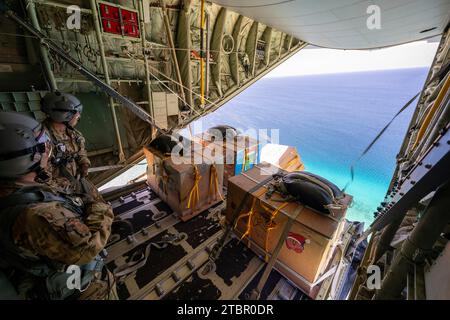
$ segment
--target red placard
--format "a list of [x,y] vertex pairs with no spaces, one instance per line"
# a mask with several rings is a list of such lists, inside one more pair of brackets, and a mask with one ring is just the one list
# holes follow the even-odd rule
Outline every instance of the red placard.
[[117,34],[121,35],[121,28],[120,23],[119,21],[109,20],[104,19],[102,22],[104,32],[110,33]]
[[102,25],[104,33],[108,33],[130,37],[139,38],[140,34],[139,29],[139,23],[137,13],[129,10],[123,9],[117,6],[100,3],[99,5]]
[[119,8],[117,7],[104,4],[100,4],[100,10],[101,18],[104,19],[108,19],[119,20]]
[[124,24],[124,34],[125,36],[134,37],[139,37],[139,30],[138,25],[132,24]]
[[137,13],[135,12],[123,9],[121,9],[122,19],[123,23],[128,23],[137,25],[138,24]]

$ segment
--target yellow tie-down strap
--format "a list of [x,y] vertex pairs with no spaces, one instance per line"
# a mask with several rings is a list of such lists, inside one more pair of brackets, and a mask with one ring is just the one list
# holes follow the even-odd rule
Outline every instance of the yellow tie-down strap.
[[196,207],[199,201],[199,184],[201,177],[198,170],[197,166],[193,165],[194,173],[194,183],[192,188],[190,192],[188,203],[187,207],[194,210]]
[[242,235],[240,239],[240,241],[244,239],[247,236],[251,234],[253,223],[252,221],[256,204],[256,198],[257,200],[256,196],[253,200],[252,205],[250,211],[243,213],[242,212],[236,220],[234,227],[234,229],[236,229],[239,221],[241,219],[248,217],[247,223],[246,230]]
[[212,200],[216,200],[218,195],[222,201],[224,200],[222,196],[222,193],[220,189],[218,176],[217,171],[217,169],[214,163],[213,163],[210,168],[210,172],[209,189],[209,195],[211,196]]
[[270,218],[269,223],[266,224],[266,229],[265,246],[264,251],[265,249],[265,260],[267,263],[269,258],[268,255],[268,243],[269,235],[270,231],[276,228],[276,226],[273,222],[279,212],[289,204],[289,202],[284,202],[277,208],[272,210],[261,203],[261,207],[265,210],[270,214]]
[[[254,197],[251,208],[248,212],[244,212],[239,215],[235,222],[234,229],[236,229],[239,221],[247,217],[247,221],[246,228],[245,232],[241,235],[240,242],[246,237],[250,237],[252,233],[252,230],[255,225],[255,219],[254,219],[256,211],[255,212],[256,206],[256,201],[259,196],[258,197]],[[265,245],[264,249],[265,253],[265,257],[266,263],[268,260],[268,243],[269,235],[270,231],[276,228],[273,221],[281,210],[287,206],[290,202],[285,202],[281,204],[278,208],[272,210],[264,205],[260,202],[260,206],[270,214],[270,218],[269,222],[265,226],[266,230]],[[263,189],[264,193],[266,191]]]

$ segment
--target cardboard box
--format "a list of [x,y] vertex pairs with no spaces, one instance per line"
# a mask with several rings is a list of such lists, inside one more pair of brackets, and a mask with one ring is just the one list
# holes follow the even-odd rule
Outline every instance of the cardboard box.
[[236,135],[233,140],[217,141],[213,141],[208,139],[209,136],[205,134],[201,134],[194,137],[194,141],[201,144],[205,149],[214,150],[222,150],[223,157],[225,162],[224,165],[224,186],[227,186],[229,178],[242,172],[244,172],[251,168],[256,164],[260,162],[260,146],[257,140],[245,135]]
[[[164,155],[150,147],[143,148],[146,156],[148,165],[147,178],[147,182],[163,201],[167,203],[172,209],[179,214],[181,219],[185,221],[193,217],[217,203],[223,200],[223,173],[224,167],[221,160],[215,163],[216,159],[212,159],[201,153],[202,148],[197,148],[193,146],[189,163],[182,163],[187,161],[181,157]],[[199,163],[193,161],[195,156],[197,159],[204,159]]]
[[289,172],[298,171],[303,171],[305,167],[301,160],[300,156],[297,151],[295,147],[285,145],[275,144],[265,144],[261,150],[260,161],[263,162],[269,163],[277,167]]
[[338,210],[334,209],[333,214],[327,215],[322,214],[297,202],[291,202],[273,201],[282,198],[275,192],[271,199],[266,199],[265,194],[268,189],[264,185],[249,195],[238,216],[237,221],[233,214],[246,194],[260,182],[270,177],[269,172],[275,168],[271,165],[266,163],[257,165],[243,174],[232,177],[229,181],[226,215],[227,222],[233,224],[235,234],[240,238],[244,235],[243,240],[251,249],[261,256],[267,259],[274,250],[280,240],[284,227],[288,220],[301,210],[290,229],[288,235],[278,256],[275,268],[282,274],[298,286],[307,294],[314,297],[315,281],[324,273],[333,254],[335,245],[342,233],[345,220],[346,207],[351,201],[351,196],[346,195],[342,202],[346,206]]

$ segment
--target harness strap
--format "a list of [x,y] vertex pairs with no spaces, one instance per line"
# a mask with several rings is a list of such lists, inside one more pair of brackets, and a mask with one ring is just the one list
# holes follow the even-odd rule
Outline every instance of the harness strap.
[[30,204],[44,202],[60,202],[64,203],[68,202],[68,199],[61,196],[55,195],[54,193],[47,191],[41,189],[33,186],[34,187],[28,187],[22,188],[10,195],[1,198],[0,211],[1,211],[13,206],[21,205],[25,206]]
[[[51,162],[60,169],[62,174],[65,178],[69,179],[71,183],[79,188],[79,184],[75,178],[68,171],[65,166],[68,162],[76,160],[79,156],[79,151],[74,153],[70,153],[66,151],[57,150],[54,158],[59,160]],[[56,146],[60,144],[64,145],[64,142],[60,141],[55,135],[53,130],[50,128],[47,129],[51,137],[52,141]],[[76,130],[72,128],[68,127],[69,130],[76,132]],[[80,145],[77,146],[80,148]],[[77,143],[78,145],[78,138]]]

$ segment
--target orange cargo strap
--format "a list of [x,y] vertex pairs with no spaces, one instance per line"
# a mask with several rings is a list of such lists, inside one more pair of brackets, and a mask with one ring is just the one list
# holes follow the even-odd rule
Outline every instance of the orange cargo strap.
[[201,176],[199,173],[197,166],[193,165],[194,171],[194,183],[192,188],[190,192],[187,208],[191,209],[191,205],[194,210],[199,201],[199,182],[201,178]]
[[214,163],[211,166],[210,170],[210,174],[209,189],[210,194],[214,200],[217,199],[217,194],[223,202],[223,200],[222,193],[219,187],[219,184],[217,170]]
[[261,203],[261,205],[265,210],[271,214],[271,217],[269,222],[266,226],[265,246],[264,251],[265,249],[265,262],[268,262],[268,244],[269,234],[272,230],[276,228],[276,227],[273,222],[273,221],[280,211],[284,208],[289,204],[289,202],[285,202],[282,204],[277,208],[273,210],[271,210]]

